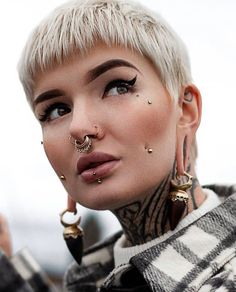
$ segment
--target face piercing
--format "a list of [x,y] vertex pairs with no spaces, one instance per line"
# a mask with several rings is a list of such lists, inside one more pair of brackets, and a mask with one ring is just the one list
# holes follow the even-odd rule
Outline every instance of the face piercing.
[[150,155],[153,151],[153,149],[152,148],[148,148],[147,151]]
[[[92,141],[90,137],[86,135],[84,140],[81,144],[79,140],[75,140],[70,143],[72,143],[75,147],[76,150],[80,153],[85,153],[89,151],[92,145]],[[71,136],[69,137],[70,141],[72,140],[72,137]]]
[[93,172],[93,176],[97,175],[96,174],[96,172]]
[[66,177],[64,175],[60,175],[60,179],[62,180],[66,180]]
[[42,146],[44,144],[42,140],[41,142],[40,142]]
[[102,183],[102,179],[100,178],[98,178],[97,181],[98,184],[101,184]]
[[150,100],[148,100],[148,104],[152,104],[152,101]]

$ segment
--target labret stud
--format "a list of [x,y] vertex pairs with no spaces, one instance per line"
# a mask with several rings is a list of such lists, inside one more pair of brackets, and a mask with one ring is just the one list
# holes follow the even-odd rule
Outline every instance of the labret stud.
[[93,176],[97,175],[96,174],[96,172],[93,172]]
[[98,178],[97,181],[98,184],[101,184],[102,183],[102,179],[100,178]]

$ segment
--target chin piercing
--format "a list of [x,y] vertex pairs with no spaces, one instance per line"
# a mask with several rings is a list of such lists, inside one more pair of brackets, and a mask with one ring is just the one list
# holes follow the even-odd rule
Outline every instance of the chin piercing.
[[102,183],[102,179],[100,178],[98,178],[97,181],[98,184],[101,184]]
[[150,100],[148,100],[148,104],[152,104],[152,101]]
[[64,175],[60,175],[60,180],[66,180],[66,177]]
[[76,150],[80,153],[85,153],[89,151],[92,145],[92,141],[90,137],[86,135],[84,140],[81,144],[79,140],[76,140],[72,141],[72,137],[70,136],[69,138],[71,142],[74,146]]

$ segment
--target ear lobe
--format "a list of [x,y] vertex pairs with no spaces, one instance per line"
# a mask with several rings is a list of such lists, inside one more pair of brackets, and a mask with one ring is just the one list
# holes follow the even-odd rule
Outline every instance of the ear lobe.
[[176,153],[177,173],[182,176],[187,169],[189,163],[189,159],[192,145],[195,137],[195,133],[200,123],[201,117],[201,95],[197,87],[191,84],[183,88],[180,95],[179,101],[180,113],[178,122],[177,127],[177,138]]
[[67,202],[67,207],[68,211],[75,213],[76,213],[76,202],[72,199],[70,195],[68,195]]

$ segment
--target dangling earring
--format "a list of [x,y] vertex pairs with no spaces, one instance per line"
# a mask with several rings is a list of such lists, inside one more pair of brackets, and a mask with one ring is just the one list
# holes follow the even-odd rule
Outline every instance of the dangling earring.
[[[64,213],[71,212],[66,209],[60,215],[60,219],[61,223],[65,228],[63,234],[63,236],[66,242],[68,248],[72,255],[80,266],[83,254],[83,234],[84,234],[82,229],[79,225],[81,220],[81,216],[73,223],[68,223],[63,220]],[[74,213],[75,214],[77,213],[77,209]]]
[[177,174],[176,176],[176,180],[180,182],[178,183],[177,183],[173,180],[172,179],[170,184],[169,202],[169,211],[170,215],[169,217],[171,230],[176,229],[175,228],[179,222],[188,203],[188,195],[186,191],[190,188],[192,187],[192,176],[186,172],[184,172],[184,177],[185,175],[188,179],[186,183],[182,184],[180,178]]

